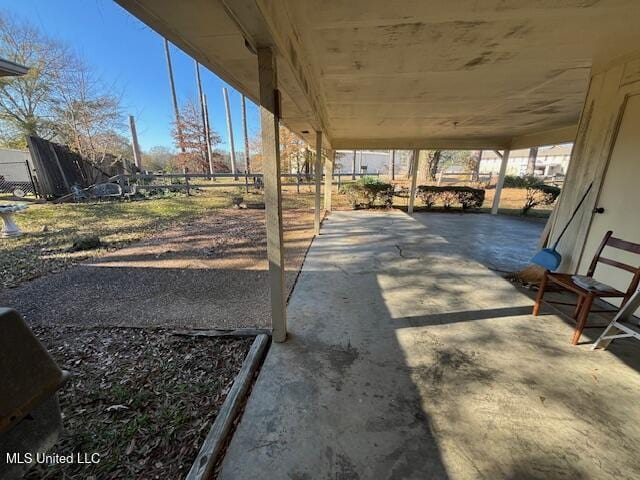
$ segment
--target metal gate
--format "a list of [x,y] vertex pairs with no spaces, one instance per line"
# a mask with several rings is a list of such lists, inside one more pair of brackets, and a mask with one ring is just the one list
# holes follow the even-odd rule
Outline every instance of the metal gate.
[[28,161],[24,160],[18,161],[0,161],[0,193],[9,193],[17,197],[23,197],[29,194],[37,196],[37,191],[34,179]]

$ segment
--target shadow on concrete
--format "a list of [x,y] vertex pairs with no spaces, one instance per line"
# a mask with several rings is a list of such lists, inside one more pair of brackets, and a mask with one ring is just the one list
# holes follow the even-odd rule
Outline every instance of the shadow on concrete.
[[219,478],[516,478],[621,478],[633,476],[640,463],[632,449],[620,449],[620,441],[632,446],[640,441],[635,393],[640,386],[640,376],[609,352],[593,352],[569,345],[571,328],[555,316],[530,317],[532,301],[506,281],[471,258],[471,252],[456,250],[455,245],[404,214],[392,213],[335,212],[312,247],[289,306],[290,339],[284,344],[273,344],[223,463]]
[[[423,407],[423,400],[407,367],[408,361],[396,338],[394,323],[377,282],[377,275],[386,262],[379,257],[389,247],[375,238],[378,225],[356,222],[339,225],[349,230],[349,234],[335,232],[330,226],[313,244],[289,304],[289,336],[286,344],[273,344],[247,405],[244,415],[227,453],[219,478],[291,478],[295,479],[330,478],[352,479],[385,478],[449,478],[429,416]],[[357,234],[361,227],[363,236]]]
[[500,215],[447,213],[425,213],[414,214],[414,218],[426,227],[427,232],[440,236],[453,246],[456,252],[480,263],[493,270],[504,272],[512,272],[517,271],[528,265],[532,256],[536,253],[537,245],[545,224],[538,219]]
[[474,321],[506,317],[531,316],[531,307],[527,306],[522,307],[511,307],[493,308],[482,310],[476,310],[458,311],[443,313],[439,313],[416,317],[409,317],[391,320],[396,328],[425,326]]

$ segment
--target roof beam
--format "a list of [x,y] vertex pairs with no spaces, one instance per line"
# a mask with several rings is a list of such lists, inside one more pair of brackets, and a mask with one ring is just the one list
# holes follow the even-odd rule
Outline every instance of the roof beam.
[[511,150],[550,145],[555,145],[574,142],[577,132],[577,124],[574,125],[522,135],[512,138],[511,143]]
[[21,76],[26,74],[29,70],[29,68],[11,61],[4,59],[0,58],[0,76]]
[[400,150],[429,149],[466,150],[503,150],[510,147],[510,139],[502,137],[491,138],[487,137],[478,138],[468,137],[453,138],[431,137],[422,137],[420,138],[406,138],[390,139],[378,138],[362,139],[336,138],[333,142],[334,148],[341,150],[351,150],[355,149],[364,150],[387,150],[391,149]]
[[[309,122],[316,131],[323,131],[327,146],[331,148],[331,140],[328,135],[326,115],[318,95],[318,88],[312,74],[308,70],[307,65],[300,63],[299,59],[304,56],[297,51],[291,52],[300,46],[293,44],[291,39],[296,37],[284,27],[291,25],[287,24],[278,26],[270,16],[273,12],[263,12],[256,0],[222,0],[226,12],[242,32],[248,47],[254,51],[261,47],[275,47],[280,59],[284,60],[291,75],[286,77],[281,71],[281,78],[284,83],[289,77],[296,83],[295,87],[302,93],[304,104],[297,103],[297,107],[307,116]],[[281,5],[277,4],[273,6],[263,6],[263,8],[285,8]],[[284,70],[281,65],[280,70]]]

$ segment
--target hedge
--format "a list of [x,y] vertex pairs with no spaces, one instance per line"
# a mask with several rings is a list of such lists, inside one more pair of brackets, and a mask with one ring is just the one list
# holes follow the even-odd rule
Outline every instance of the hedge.
[[387,207],[391,207],[393,200],[393,193],[394,189],[392,184],[384,182],[375,177],[365,176],[353,183],[342,186],[342,193],[346,194],[353,208],[372,208],[377,202]]
[[540,180],[533,175],[517,176],[510,175],[506,175],[504,181],[504,188],[520,188],[524,189],[534,185],[540,184]]
[[462,186],[440,186],[422,185],[417,187],[417,195],[428,209],[440,202],[445,209],[449,209],[458,204],[464,210],[478,208],[482,207],[485,197],[485,190]]

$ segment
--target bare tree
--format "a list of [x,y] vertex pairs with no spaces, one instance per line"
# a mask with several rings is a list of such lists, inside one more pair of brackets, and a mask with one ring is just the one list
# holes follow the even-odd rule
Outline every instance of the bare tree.
[[172,172],[179,161],[179,155],[170,148],[163,146],[155,146],[144,152],[145,165],[151,171],[157,171]]
[[25,135],[35,135],[50,139],[54,134],[51,128],[53,124],[53,112],[59,99],[58,93],[64,75],[68,70],[72,56],[64,45],[46,36],[28,23],[20,22],[5,14],[0,14],[0,56],[31,68],[25,76],[0,78],[0,116],[2,140],[4,144],[25,147]]
[[293,165],[295,165],[297,170],[300,165],[300,160],[304,160],[304,155],[303,151],[305,146],[307,145],[305,141],[285,127],[281,125],[279,134],[280,140],[280,148],[281,166],[284,172],[291,173]]
[[[180,123],[179,128],[174,121],[174,127],[172,131],[174,142],[177,148],[184,148],[184,153],[180,153],[178,161],[180,168],[187,168],[193,171],[205,173],[209,172],[209,162],[207,156],[207,141],[205,133],[205,128],[200,110],[195,101],[191,98],[182,106],[179,118]],[[229,172],[229,167],[222,160],[221,156],[217,155],[213,160],[213,172]],[[212,147],[221,142],[221,138],[217,132],[210,130],[209,135],[211,141]]]
[[94,163],[102,162],[106,154],[114,152],[121,140],[125,126],[120,98],[112,93],[113,89],[105,88],[81,59],[74,59],[73,68],[64,72],[63,81],[59,87],[59,98],[53,111],[56,122],[52,128],[58,138],[80,154]]
[[32,135],[54,140],[68,145],[93,163],[102,163],[108,154],[118,157],[123,153],[122,146],[128,142],[122,134],[124,126],[119,97],[112,93],[114,89],[103,86],[84,61],[69,51],[66,46],[48,37],[27,22],[20,22],[6,15],[0,15],[0,56],[29,67],[27,76],[0,78],[0,141],[6,145],[25,148],[25,136]]

